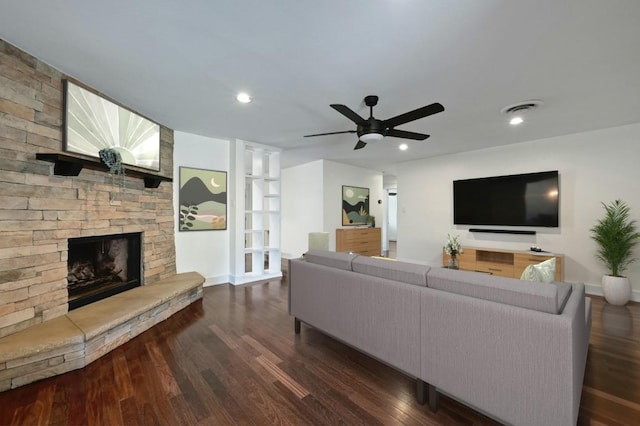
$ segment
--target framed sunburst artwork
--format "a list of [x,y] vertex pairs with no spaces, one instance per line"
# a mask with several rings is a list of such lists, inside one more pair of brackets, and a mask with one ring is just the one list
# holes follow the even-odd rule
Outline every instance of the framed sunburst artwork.
[[160,126],[156,123],[133,112],[68,80],[64,80],[65,92],[65,124],[64,129],[65,151],[99,158],[99,150],[106,148],[111,148],[119,152],[124,164],[135,166],[156,171],[160,171]]

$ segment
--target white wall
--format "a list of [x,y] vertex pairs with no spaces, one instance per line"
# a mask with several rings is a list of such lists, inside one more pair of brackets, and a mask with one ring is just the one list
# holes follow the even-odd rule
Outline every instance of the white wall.
[[[229,205],[227,211],[227,230],[180,232],[176,223],[175,232],[176,260],[177,272],[197,271],[207,279],[205,286],[229,282],[229,267],[230,259],[229,236],[231,232],[229,221]],[[228,172],[228,184],[230,180],[229,157],[230,141],[216,139],[182,132],[174,131],[174,183],[174,211],[179,212],[178,198],[179,192],[179,166],[224,171]],[[227,190],[230,195],[229,186]]]
[[323,232],[323,184],[322,180],[323,166],[323,160],[312,162],[281,170],[281,213],[282,217],[281,228],[281,236],[282,254],[284,258],[294,258],[299,257],[308,249],[308,232]]
[[[534,141],[518,144],[404,163],[398,176],[398,258],[423,262],[433,265],[441,265],[441,252],[447,233],[460,234],[463,244],[470,246],[527,250],[533,244],[545,250],[565,254],[565,281],[586,283],[590,292],[599,293],[602,274],[607,272],[601,262],[595,258],[596,244],[591,240],[589,230],[603,213],[602,203],[621,198],[631,207],[632,218],[640,220],[640,124],[624,126]],[[468,232],[468,226],[454,226],[452,219],[452,180],[542,171],[558,170],[560,175],[560,228],[529,228],[537,230],[537,236],[525,236],[494,234],[476,234]],[[640,262],[636,262],[624,272],[631,280],[634,290],[634,300],[640,300]],[[636,249],[636,257],[640,257],[640,249]]]
[[329,232],[329,250],[335,250],[335,230],[342,227],[342,185],[365,187],[370,188],[370,211],[376,218],[376,226],[380,226],[383,215],[382,205],[376,202],[382,198],[382,173],[375,171],[325,160],[320,160],[282,170],[282,247],[283,257],[298,257],[308,249],[308,232]]

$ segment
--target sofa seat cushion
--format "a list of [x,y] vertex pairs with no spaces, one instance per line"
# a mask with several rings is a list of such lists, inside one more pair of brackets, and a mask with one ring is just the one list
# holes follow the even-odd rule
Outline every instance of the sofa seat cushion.
[[500,277],[482,273],[447,269],[443,268],[432,268],[427,275],[427,286],[431,288],[524,308],[554,314],[560,314],[571,292],[571,285],[567,283],[547,283],[524,281],[516,279]]
[[368,257],[364,256],[359,256],[352,261],[352,270],[355,272],[368,275],[391,280],[420,286],[427,287],[427,274],[431,267],[424,265],[396,261],[392,262],[386,259]]
[[344,252],[337,252],[321,250],[309,250],[304,256],[305,261],[316,264],[335,268],[350,271],[352,270],[351,261],[359,255],[355,254],[352,254]]

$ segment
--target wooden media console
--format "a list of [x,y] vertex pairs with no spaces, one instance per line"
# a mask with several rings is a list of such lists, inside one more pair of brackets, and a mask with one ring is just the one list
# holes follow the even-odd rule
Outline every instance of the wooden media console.
[[[463,247],[463,253],[457,255],[460,270],[465,270],[489,273],[495,275],[519,279],[527,266],[533,264],[537,264],[552,258],[556,257],[556,273],[555,280],[561,282],[564,280],[563,255],[555,253],[541,253],[529,251],[523,251],[481,248],[467,247]],[[443,266],[448,265],[450,257],[443,249]]]

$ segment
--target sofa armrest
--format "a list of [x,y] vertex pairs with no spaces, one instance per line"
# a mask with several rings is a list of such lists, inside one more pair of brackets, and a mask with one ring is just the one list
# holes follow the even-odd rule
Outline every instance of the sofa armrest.
[[421,378],[473,407],[496,416],[502,421],[514,424],[576,424],[586,355],[585,335],[584,286],[576,283],[561,315],[556,315],[432,289],[423,289],[421,300]]

